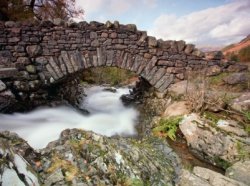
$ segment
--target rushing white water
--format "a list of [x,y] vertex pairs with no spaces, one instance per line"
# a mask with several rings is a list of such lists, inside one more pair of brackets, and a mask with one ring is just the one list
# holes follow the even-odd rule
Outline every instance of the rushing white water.
[[129,92],[128,88],[119,88],[115,93],[107,91],[103,91],[103,87],[96,86],[88,89],[86,91],[87,96],[81,106],[81,107],[86,109],[91,113],[88,116],[84,115],[70,107],[41,108],[25,114],[17,113],[10,115],[4,114],[0,114],[0,131],[6,130],[15,132],[28,142],[33,148],[37,149],[44,148],[51,141],[58,139],[59,135],[64,129],[71,128],[78,128],[86,130],[90,130],[97,133],[108,136],[119,135],[132,135],[136,134],[135,125],[137,117],[136,109],[124,107],[120,100],[120,96]]

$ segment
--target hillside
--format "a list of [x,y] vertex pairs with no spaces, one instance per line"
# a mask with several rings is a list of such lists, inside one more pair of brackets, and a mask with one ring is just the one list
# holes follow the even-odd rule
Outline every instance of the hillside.
[[242,40],[238,43],[229,45],[222,49],[223,54],[229,59],[235,60],[238,61],[247,62],[245,61],[250,61],[250,35],[247,36],[247,37]]

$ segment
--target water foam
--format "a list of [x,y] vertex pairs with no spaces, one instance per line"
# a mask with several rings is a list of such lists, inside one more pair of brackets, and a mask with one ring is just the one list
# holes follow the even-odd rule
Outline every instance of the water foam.
[[130,91],[126,88],[117,89],[117,92],[113,93],[114,92],[103,91],[103,87],[92,87],[86,90],[87,96],[80,106],[90,111],[90,115],[86,116],[72,108],[63,106],[52,108],[40,108],[25,114],[17,113],[10,115],[0,114],[0,131],[6,130],[15,132],[28,142],[33,148],[37,149],[44,148],[51,141],[58,139],[59,135],[64,129],[71,128],[77,128],[92,131],[106,136],[121,135],[136,135],[135,125],[138,114],[136,110],[132,108],[125,108],[119,98],[121,95],[129,92]]

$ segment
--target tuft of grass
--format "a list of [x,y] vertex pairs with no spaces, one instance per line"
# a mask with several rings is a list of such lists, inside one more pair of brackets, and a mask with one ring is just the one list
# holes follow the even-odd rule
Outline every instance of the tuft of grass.
[[69,182],[73,180],[77,175],[79,171],[77,167],[72,164],[71,163],[71,162],[61,159],[59,156],[54,156],[52,159],[52,161],[51,165],[48,169],[47,171],[48,173],[52,173],[56,171],[57,169],[61,169],[62,171],[63,173],[64,171],[66,181],[70,181]]
[[248,151],[244,149],[244,144],[238,141],[236,143],[237,150],[240,158],[242,160],[248,159],[250,156],[249,152]]
[[175,141],[176,139],[176,133],[178,129],[178,126],[181,120],[182,120],[182,116],[174,116],[176,117],[171,117],[167,119],[161,119],[158,124],[158,126],[153,129],[153,133],[158,136],[164,137],[168,137],[172,140]]
[[225,160],[220,158],[221,157],[216,157],[215,156],[214,161],[216,164],[218,166],[224,169],[225,170],[232,165],[231,163]]
[[205,111],[203,115],[204,117],[210,121],[211,121],[212,125],[215,126],[216,126],[217,123],[221,118],[214,113],[207,111]]
[[226,72],[219,74],[220,75],[210,77],[209,79],[209,83],[213,85],[219,85],[223,83],[223,77],[224,79],[227,75],[228,77],[228,73],[224,73]]
[[246,111],[248,112],[244,112],[244,116],[246,119],[246,120],[250,122],[250,111]]

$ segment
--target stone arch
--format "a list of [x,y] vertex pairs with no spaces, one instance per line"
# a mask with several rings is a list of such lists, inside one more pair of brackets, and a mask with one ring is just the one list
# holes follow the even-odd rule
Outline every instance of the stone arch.
[[82,22],[78,23],[66,22],[57,19],[57,22],[45,21],[32,23],[30,22],[0,22],[0,103],[6,96],[15,99],[15,95],[22,94],[27,94],[27,100],[39,97],[38,92],[44,88],[59,83],[63,80],[84,69],[100,66],[115,66],[130,70],[143,77],[154,87],[160,92],[165,92],[171,83],[181,80],[184,80],[186,71],[195,71],[203,69],[207,69],[207,75],[215,75],[225,71],[238,71],[247,70],[246,66],[236,64],[233,62],[222,62],[220,58],[211,58],[208,60],[204,58],[204,54],[197,49],[191,44],[187,44],[183,41],[168,41],[158,40],[154,37],[148,36],[146,32],[137,30],[136,26],[131,24],[123,25],[116,22],[113,24],[108,21],[106,24],[95,22]]

